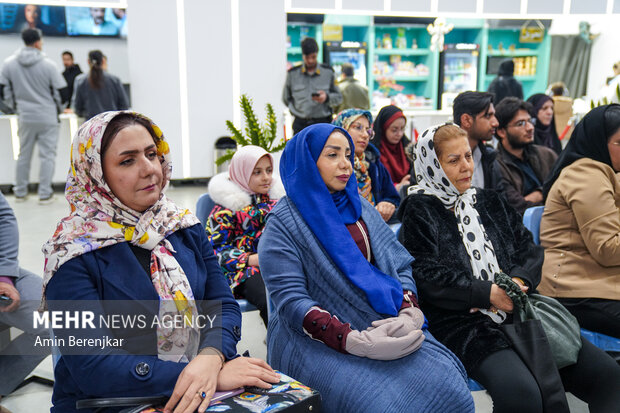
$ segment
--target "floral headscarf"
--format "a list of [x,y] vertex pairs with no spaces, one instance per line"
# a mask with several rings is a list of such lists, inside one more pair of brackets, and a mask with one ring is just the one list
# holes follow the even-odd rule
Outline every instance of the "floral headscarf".
[[[52,238],[45,243],[42,249],[45,256],[42,309],[46,307],[45,288],[60,266],[71,259],[94,250],[124,242],[151,251],[150,268],[152,282],[160,298],[159,315],[174,314],[189,317],[198,315],[193,294],[186,275],[172,253],[176,251],[166,237],[175,231],[195,225],[200,221],[186,209],[181,209],[162,193],[159,200],[144,212],[135,211],[122,203],[114,194],[104,179],[100,152],[103,134],[111,120],[121,114],[131,114],[149,121],[156,136],[157,153],[163,169],[162,189],[169,182],[171,174],[171,164],[169,148],[160,129],[147,117],[133,112],[121,111],[102,113],[85,122],[78,131],[71,146],[71,169],[68,175],[65,194],[71,209],[71,213],[60,221]],[[199,338],[198,329],[187,326],[183,328],[164,329],[158,326],[158,355],[160,359],[174,361],[191,360],[197,353]]]
[[[414,152],[414,162],[417,184],[409,188],[408,194],[421,194],[434,196],[440,200],[446,209],[453,209],[458,225],[462,240],[470,259],[472,272],[475,278],[485,280],[494,281],[495,274],[500,271],[492,243],[488,237],[480,220],[478,212],[474,207],[476,203],[476,189],[471,187],[461,194],[458,190],[449,180],[442,168],[434,148],[434,136],[438,129],[447,124],[443,124],[429,127],[421,136],[415,145]],[[506,318],[506,313],[500,309],[496,313],[483,309],[478,310],[487,315],[496,323],[502,323]]]
[[[355,159],[353,167],[356,177],[359,193],[366,199],[374,205],[375,204],[372,192],[372,184],[370,176],[368,172],[369,166],[369,162],[365,159],[365,155],[363,152],[361,156],[355,155]],[[361,109],[352,108],[341,111],[336,117],[332,123],[333,125],[341,127],[347,131],[354,122],[361,117],[364,116],[368,119],[369,125],[372,125],[372,120],[373,120],[371,112]]]

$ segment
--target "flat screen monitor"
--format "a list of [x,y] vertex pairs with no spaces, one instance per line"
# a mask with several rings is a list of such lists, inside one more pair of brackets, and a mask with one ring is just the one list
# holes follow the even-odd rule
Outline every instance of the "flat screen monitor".
[[44,36],[66,36],[65,12],[65,8],[60,6],[50,6],[30,4],[22,4],[0,3],[0,33],[20,33],[27,28],[39,28]]
[[70,36],[89,36],[122,37],[126,37],[126,29],[127,17],[125,9],[118,9],[98,7],[66,7],[66,14],[67,34]]

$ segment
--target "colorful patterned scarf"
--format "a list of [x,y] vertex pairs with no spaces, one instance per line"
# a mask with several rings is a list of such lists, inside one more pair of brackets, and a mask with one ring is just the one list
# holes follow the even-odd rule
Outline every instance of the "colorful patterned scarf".
[[[127,111],[102,113],[92,118],[80,127],[71,145],[71,169],[68,175],[65,194],[72,212],[60,221],[52,238],[45,243],[42,249],[45,256],[42,309],[46,307],[45,288],[60,266],[71,259],[98,249],[128,241],[133,245],[151,251],[150,274],[154,287],[160,298],[159,318],[165,315],[197,316],[197,311],[193,294],[186,275],[172,253],[176,252],[166,237],[176,231],[199,223],[198,219],[186,209],[181,209],[162,193],[159,200],[144,212],[135,211],[122,203],[114,194],[104,180],[100,153],[103,134],[110,121],[120,114],[128,113],[147,120],[157,138],[156,145],[163,172],[162,189],[169,182],[171,174],[171,166],[169,148],[160,129],[145,116]],[[166,328],[159,326],[157,330],[159,359],[171,361],[189,361],[197,354],[199,339],[199,330],[186,323],[183,328]]]
[[374,205],[375,205],[374,198],[372,192],[372,188],[370,175],[368,174],[369,162],[365,158],[365,154],[361,154],[363,155],[360,157],[355,156],[354,164],[353,167],[358,185],[358,189],[361,196],[366,199]]

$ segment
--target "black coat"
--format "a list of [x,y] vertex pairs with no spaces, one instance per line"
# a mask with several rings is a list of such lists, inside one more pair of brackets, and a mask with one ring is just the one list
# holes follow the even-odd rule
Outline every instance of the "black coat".
[[[401,241],[415,259],[412,265],[421,307],[428,319],[430,332],[458,356],[469,373],[485,358],[493,352],[510,347],[509,342],[498,325],[487,316],[479,312],[470,314],[470,308],[490,308],[491,282],[474,278],[468,254],[459,234],[456,218],[453,212],[445,208],[438,198],[428,195],[412,194],[403,201],[398,212],[402,225]],[[498,263],[503,272],[513,277],[520,277],[532,291],[539,284],[544,255],[542,247],[534,244],[530,233],[523,225],[520,215],[495,191],[478,189],[475,208],[494,247]]]

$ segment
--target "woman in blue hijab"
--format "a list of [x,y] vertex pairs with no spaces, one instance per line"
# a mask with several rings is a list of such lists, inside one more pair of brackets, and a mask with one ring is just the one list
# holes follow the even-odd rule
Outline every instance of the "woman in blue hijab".
[[473,412],[474,405],[465,381],[464,369],[456,357],[428,333],[417,300],[417,291],[411,275],[412,258],[400,244],[371,203],[360,197],[353,170],[354,144],[345,129],[327,124],[316,124],[306,128],[287,143],[280,162],[280,172],[287,194],[270,213],[259,247],[260,266],[276,310],[270,316],[268,331],[268,358],[272,366],[319,390],[326,412],[390,411],[418,411]]

